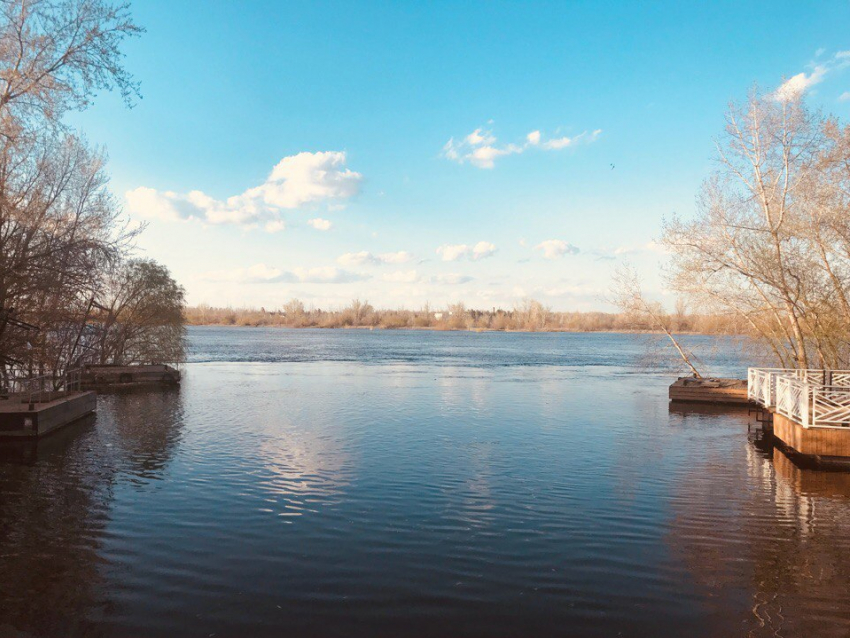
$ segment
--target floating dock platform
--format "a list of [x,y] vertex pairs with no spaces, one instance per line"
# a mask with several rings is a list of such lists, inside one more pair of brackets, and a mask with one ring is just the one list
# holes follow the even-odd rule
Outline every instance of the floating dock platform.
[[81,389],[103,392],[115,390],[150,387],[174,387],[180,384],[181,376],[180,371],[171,366],[165,364],[135,365],[122,366],[118,365],[92,365],[84,366],[81,377]]
[[85,391],[76,392],[58,392],[53,396],[42,396],[39,401],[30,402],[31,397],[26,394],[11,394],[6,398],[0,399],[0,438],[9,439],[34,439],[50,433],[64,426],[79,420],[96,411],[97,399],[95,392]]
[[807,370],[750,368],[748,374],[748,395],[759,407],[758,419],[772,428],[773,436],[779,446],[795,462],[812,467],[837,467],[850,468],[850,371]]
[[705,378],[681,377],[669,387],[669,399],[674,402],[681,403],[695,403],[725,405],[734,405],[744,407],[753,405],[748,395],[748,386],[746,380],[723,378]]

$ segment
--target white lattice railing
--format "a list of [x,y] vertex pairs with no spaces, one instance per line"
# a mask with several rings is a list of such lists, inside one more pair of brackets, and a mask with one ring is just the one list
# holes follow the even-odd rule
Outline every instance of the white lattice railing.
[[809,426],[811,385],[792,376],[779,376],[776,380],[776,396],[775,411],[807,427]]
[[806,370],[751,368],[748,371],[748,395],[750,399],[806,427],[850,428],[850,371]]
[[850,388],[843,386],[812,386],[812,427],[850,427]]
[[749,399],[766,407],[774,407],[776,394],[776,380],[785,373],[794,372],[785,369],[775,368],[748,368],[748,395]]

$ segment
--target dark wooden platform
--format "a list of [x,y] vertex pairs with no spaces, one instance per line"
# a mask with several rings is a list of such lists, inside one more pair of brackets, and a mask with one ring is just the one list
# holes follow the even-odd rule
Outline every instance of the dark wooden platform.
[[31,403],[28,396],[11,394],[8,398],[0,399],[0,438],[15,439],[37,438],[79,420],[95,411],[97,406],[97,398],[95,392],[81,391],[46,397],[47,400]]
[[669,389],[669,399],[674,402],[746,406],[752,405],[748,397],[746,380],[722,378],[708,378],[698,379],[691,377],[682,377],[672,384]]
[[81,380],[81,388],[88,390],[94,390],[100,392],[141,387],[171,387],[180,385],[180,371],[166,364],[152,364],[150,365],[132,365],[128,366],[106,365],[86,365],[83,369]]

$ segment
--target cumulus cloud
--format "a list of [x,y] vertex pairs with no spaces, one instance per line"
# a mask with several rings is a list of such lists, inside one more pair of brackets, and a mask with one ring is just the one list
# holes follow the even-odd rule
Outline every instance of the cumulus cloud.
[[453,137],[443,146],[442,157],[460,163],[468,163],[479,168],[489,169],[494,167],[496,159],[509,155],[520,154],[531,148],[538,148],[546,150],[558,150],[581,143],[588,143],[594,141],[602,133],[600,128],[590,133],[586,131],[574,137],[560,137],[544,140],[540,130],[533,130],[526,135],[523,143],[498,144],[497,139],[491,131],[479,127],[471,133],[457,140]]
[[307,221],[307,224],[317,230],[323,231],[327,231],[331,229],[333,225],[331,221],[325,219],[319,218],[315,218]]
[[470,250],[469,246],[465,244],[461,244],[459,245],[445,245],[438,247],[436,251],[438,255],[440,255],[443,261],[457,261],[462,257],[468,255]]
[[338,204],[353,197],[359,192],[362,175],[347,168],[345,152],[303,152],[282,159],[272,170],[263,183],[224,200],[218,200],[196,189],[185,194],[142,187],[127,192],[125,196],[128,212],[143,217],[170,221],[196,219],[212,224],[232,224],[253,226],[263,222],[271,233],[282,229],[281,210],[293,210],[316,204]]
[[[850,66],[850,51],[839,51],[825,61],[811,64],[811,73],[802,72],[786,79],[774,93],[774,98],[780,101],[787,101],[795,99],[802,95],[812,87],[823,82],[827,75]],[[823,51],[819,51],[815,56],[819,58]]]
[[391,252],[378,254],[374,254],[368,251],[362,251],[358,252],[346,253],[337,258],[337,262],[345,266],[377,265],[388,264],[400,264],[409,262],[413,259],[413,255],[406,251]]
[[468,258],[475,261],[492,256],[497,251],[497,247],[492,243],[484,241],[480,241],[473,246],[465,244],[444,245],[437,248],[436,253],[441,256],[443,261],[457,261],[463,258]]
[[535,247],[535,250],[539,250],[543,252],[543,256],[547,259],[556,259],[568,254],[573,255],[580,253],[578,248],[560,239],[550,239],[542,242]]
[[214,282],[255,283],[306,283],[329,284],[347,283],[367,280],[369,276],[342,270],[335,267],[297,268],[291,271],[286,271],[263,264],[256,264],[251,267],[231,270],[224,270],[208,272],[199,276],[200,280]]

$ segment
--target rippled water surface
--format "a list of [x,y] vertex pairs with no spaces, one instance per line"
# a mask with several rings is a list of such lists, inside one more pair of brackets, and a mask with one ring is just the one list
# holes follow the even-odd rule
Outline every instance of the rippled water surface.
[[[846,636],[850,633],[850,475],[799,470],[778,452],[749,440],[747,412],[671,409],[665,396],[672,375],[647,372],[636,364],[643,350],[642,338],[628,335],[513,334],[200,328],[191,330],[192,353],[180,391],[101,396],[97,416],[32,445],[0,447],[0,635],[39,636]],[[745,369],[730,341],[711,354],[715,372],[742,377]]]

